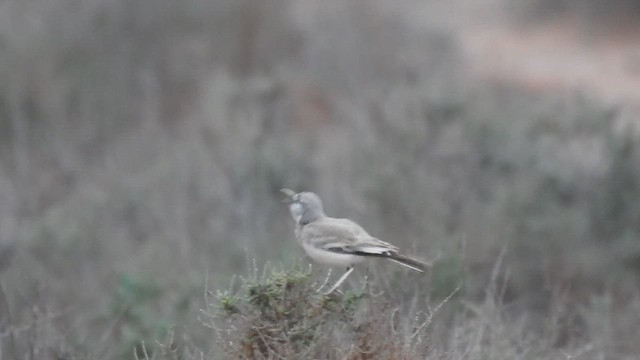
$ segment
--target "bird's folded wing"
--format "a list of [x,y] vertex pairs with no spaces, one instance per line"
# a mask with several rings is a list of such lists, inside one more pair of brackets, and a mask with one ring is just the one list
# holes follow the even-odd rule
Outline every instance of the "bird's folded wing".
[[366,256],[389,256],[397,250],[397,248],[387,243],[375,241],[368,241],[364,242],[357,239],[351,239],[345,242],[343,238],[325,237],[323,238],[317,238],[311,242],[313,246],[327,251],[344,254],[348,254]]
[[317,247],[324,246],[323,244],[333,243],[336,242],[340,244],[350,245],[358,243],[359,234],[360,232],[358,228],[341,223],[342,222],[328,221],[334,219],[324,219],[319,221],[313,222],[303,227],[299,236],[306,242]]
[[359,244],[363,246],[369,245],[372,246],[384,247],[390,250],[395,251],[399,251],[398,247],[395,246],[387,242],[381,240],[374,237],[369,236],[361,241]]
[[346,253],[352,251],[348,249],[350,249],[352,245],[355,241],[354,239],[350,239],[346,241],[344,237],[322,236],[311,238],[308,244],[316,248],[329,251],[341,253]]
[[396,252],[398,248],[388,243],[371,236],[356,223],[346,219],[341,219],[327,218],[320,221],[314,222],[305,226],[302,230],[301,237],[307,244],[317,248],[338,253],[371,256],[387,256],[392,252]]

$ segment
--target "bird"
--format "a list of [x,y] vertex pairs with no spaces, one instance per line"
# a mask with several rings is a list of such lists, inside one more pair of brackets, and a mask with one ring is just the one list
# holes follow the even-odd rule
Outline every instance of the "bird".
[[352,220],[341,218],[334,218],[326,215],[320,197],[312,192],[297,192],[285,188],[280,191],[286,196],[282,201],[288,204],[290,213],[295,222],[295,236],[297,241],[313,261],[324,265],[346,267],[346,271],[342,276],[325,294],[331,294],[341,285],[354,269],[354,265],[360,263],[369,257],[388,259],[416,271],[423,273],[428,269],[429,265],[424,262],[400,253],[399,248],[389,243],[372,236],[361,226]]

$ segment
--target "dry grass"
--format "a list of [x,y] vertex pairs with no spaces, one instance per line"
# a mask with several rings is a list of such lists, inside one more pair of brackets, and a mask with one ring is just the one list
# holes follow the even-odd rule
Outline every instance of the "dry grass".
[[[319,358],[396,359],[631,358],[640,351],[634,336],[640,305],[637,283],[639,267],[640,206],[633,200],[640,195],[640,155],[632,128],[619,127],[627,113],[575,94],[534,95],[512,88],[469,81],[454,38],[446,27],[422,26],[406,21],[407,3],[326,1],[322,3],[277,1],[142,1],[38,0],[0,3],[0,357],[26,359],[205,358],[302,356],[305,351]],[[302,277],[297,271],[252,274],[267,261],[292,265],[301,254],[293,241],[290,220],[276,193],[282,187],[314,190],[322,196],[331,215],[355,218],[374,234],[437,262],[430,277],[418,277],[384,263],[367,271],[372,288],[350,292],[323,308],[311,287],[320,271]],[[215,300],[203,294],[205,287],[224,292],[232,274],[247,274],[249,280],[227,290],[237,298],[239,313],[228,318],[214,313]],[[279,321],[278,301],[300,299],[290,307],[295,320]],[[297,342],[285,337],[294,329],[305,335]],[[267,303],[250,302],[263,291],[269,296]],[[289,289],[280,282],[293,276],[297,282]],[[362,274],[346,289],[360,289]],[[439,309],[433,310],[460,286],[460,290]],[[267,329],[270,337],[263,339],[255,329]]]

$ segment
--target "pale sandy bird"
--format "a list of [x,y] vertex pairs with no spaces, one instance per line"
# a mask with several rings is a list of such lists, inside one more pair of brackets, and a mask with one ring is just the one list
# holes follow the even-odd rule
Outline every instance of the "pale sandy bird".
[[361,262],[368,257],[386,258],[419,272],[424,272],[429,265],[421,261],[399,253],[399,249],[395,246],[370,235],[358,224],[348,219],[339,219],[326,216],[320,197],[312,192],[303,192],[297,193],[288,189],[281,190],[286,196],[284,202],[288,203],[291,214],[296,223],[295,234],[297,240],[311,259],[319,263],[332,266],[342,266],[347,268],[346,272],[326,294],[332,293],[348,276],[353,270],[353,265]]

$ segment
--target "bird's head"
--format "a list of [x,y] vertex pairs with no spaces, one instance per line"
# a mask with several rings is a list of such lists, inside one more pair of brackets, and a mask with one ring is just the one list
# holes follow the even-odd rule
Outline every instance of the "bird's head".
[[322,202],[318,195],[312,192],[303,192],[297,193],[289,189],[282,189],[281,191],[286,197],[282,200],[289,205],[291,215],[299,225],[305,225],[316,220],[325,215],[324,212]]

